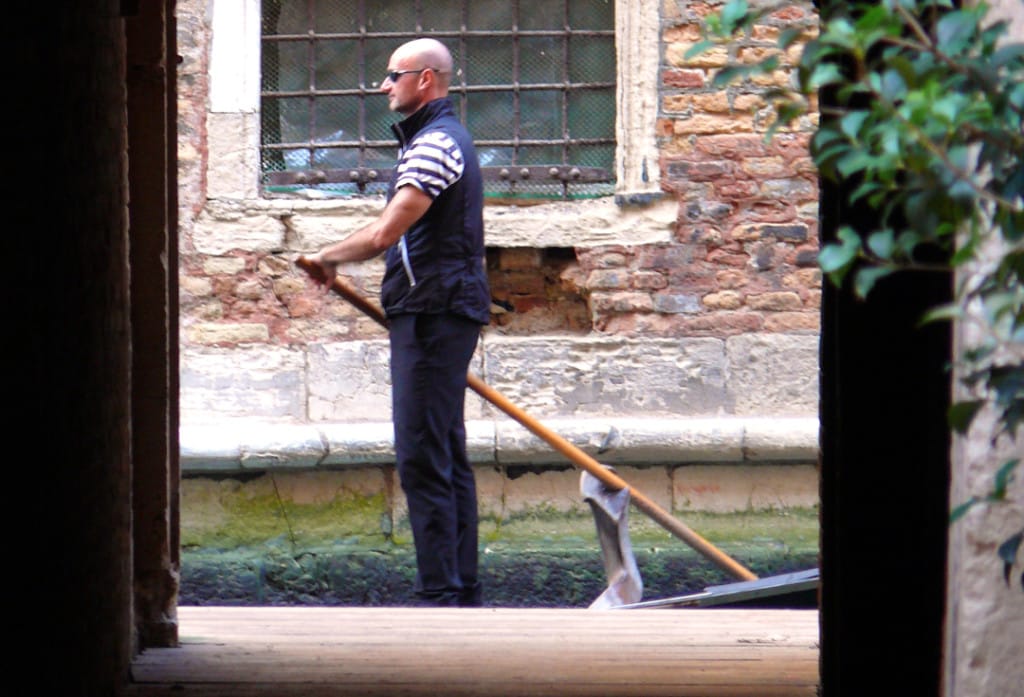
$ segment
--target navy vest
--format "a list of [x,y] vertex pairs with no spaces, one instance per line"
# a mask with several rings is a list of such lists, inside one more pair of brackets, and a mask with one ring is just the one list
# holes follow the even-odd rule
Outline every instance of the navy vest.
[[[490,322],[490,295],[484,262],[483,202],[481,173],[472,138],[456,117],[451,101],[445,98],[432,101],[404,120],[392,127],[403,151],[416,136],[434,131],[443,131],[458,144],[464,159],[464,171],[461,178],[437,197],[424,215],[404,234],[405,260],[399,243],[386,252],[386,269],[381,292],[382,305],[387,316],[414,313],[440,314],[449,312],[483,324]],[[396,167],[388,193],[389,202],[395,191]],[[410,283],[410,271],[415,284]]]

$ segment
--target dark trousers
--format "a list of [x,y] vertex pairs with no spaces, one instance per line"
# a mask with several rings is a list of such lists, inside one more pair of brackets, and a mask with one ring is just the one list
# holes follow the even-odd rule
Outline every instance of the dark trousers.
[[406,495],[417,560],[416,594],[428,604],[475,606],[480,604],[481,592],[478,577],[478,515],[474,475],[466,454],[464,408],[467,370],[479,338],[480,325],[455,315],[402,315],[389,319],[391,354],[392,399],[396,458],[401,485]]

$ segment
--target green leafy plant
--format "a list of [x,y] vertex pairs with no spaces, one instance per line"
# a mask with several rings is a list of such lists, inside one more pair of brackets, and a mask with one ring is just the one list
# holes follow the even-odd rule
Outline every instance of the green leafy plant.
[[[798,27],[780,29],[771,47],[754,38],[753,28],[766,24],[785,25],[772,17],[792,2],[767,2],[753,7],[744,0],[726,0],[719,13],[706,19],[704,39],[690,50],[691,57],[723,42],[760,47],[759,60],[727,66],[716,75],[713,84],[723,89],[779,68],[795,42],[805,41],[792,88],[765,91],[777,117],[767,132],[767,138],[812,113],[816,93],[828,89],[831,97],[811,142],[811,154],[822,176],[854,184],[848,202],[852,206],[868,206],[877,215],[875,228],[865,233],[844,225],[819,253],[819,266],[837,287],[849,282],[855,294],[865,298],[879,280],[893,273],[958,272],[954,301],[931,310],[922,322],[953,320],[970,323],[974,339],[958,358],[958,375],[968,397],[954,402],[948,415],[951,428],[965,434],[986,406],[995,412],[994,444],[1002,439],[1015,443],[1024,422],[1024,127],[1024,44],[1006,42],[1006,24],[987,21],[987,4],[959,7],[951,0],[887,0],[830,4],[817,37]],[[989,495],[972,499],[954,510],[954,520],[980,502],[1003,500],[1021,459],[1015,456],[1002,464]],[[1019,534],[1005,543],[1015,556],[1020,543]]]

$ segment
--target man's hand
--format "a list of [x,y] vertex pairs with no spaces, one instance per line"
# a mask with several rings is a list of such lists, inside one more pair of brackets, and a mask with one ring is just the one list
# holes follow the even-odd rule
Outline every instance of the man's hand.
[[325,292],[330,290],[337,275],[337,268],[340,264],[371,259],[383,253],[391,246],[398,242],[404,232],[425,214],[432,202],[428,195],[410,184],[399,188],[377,220],[358,230],[342,240],[324,247],[314,254],[303,257],[309,264],[308,274],[319,284],[324,286]]
[[325,292],[329,292],[337,275],[337,264],[324,261],[322,255],[322,251],[311,255],[303,257],[310,264],[306,269],[311,278],[319,285],[322,286]]

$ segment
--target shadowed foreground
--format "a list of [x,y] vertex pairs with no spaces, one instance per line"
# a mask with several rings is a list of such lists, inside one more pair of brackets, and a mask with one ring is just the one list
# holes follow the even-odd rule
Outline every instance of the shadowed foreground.
[[657,610],[345,608],[287,607],[180,607],[179,612],[181,648],[148,649],[133,663],[131,697],[166,695],[312,697],[355,695],[402,697],[420,695],[557,695],[592,696],[769,697],[814,696],[818,680],[818,614],[816,610],[664,609]]

